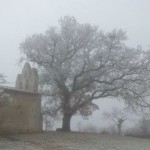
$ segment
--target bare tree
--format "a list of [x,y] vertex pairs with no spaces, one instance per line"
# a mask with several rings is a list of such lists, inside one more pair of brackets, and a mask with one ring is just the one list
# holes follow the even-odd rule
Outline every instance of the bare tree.
[[[43,122],[46,132],[47,131],[52,129],[55,123],[55,122],[60,120],[60,115],[54,111],[53,107],[50,105],[53,105],[49,103],[49,99],[44,99],[44,101],[42,103],[42,108]],[[50,109],[51,108],[53,109]]]
[[[0,85],[5,83],[6,82],[5,77],[3,74],[0,74]],[[3,98],[4,94],[4,90],[2,89],[0,89],[0,103],[2,100],[1,99]]]
[[[0,87],[0,107],[3,107],[8,105],[12,100],[12,99],[8,93],[6,93],[3,87]],[[5,84],[6,83],[5,76],[2,74],[0,74],[0,85],[3,84]]]
[[51,118],[51,116],[45,114],[44,116],[43,114],[43,121],[46,132],[47,131],[53,130],[52,129],[54,125],[54,121],[52,119],[54,118]]
[[5,76],[2,74],[0,74],[0,84],[6,83]]
[[108,97],[120,97],[125,100],[125,103],[131,106],[150,106],[144,99],[149,93],[150,81],[150,53],[132,48],[130,48],[125,45],[126,37],[125,33],[121,30],[114,30],[109,33],[104,33],[98,29],[99,28],[88,24],[81,24],[77,22],[75,18],[66,16],[66,17],[60,19],[59,24],[59,28],[55,27],[51,27],[43,34],[35,34],[26,38],[24,42],[21,43],[20,48],[24,58],[28,61],[38,64],[41,75],[41,82],[43,93],[48,98],[51,105],[51,109],[57,114],[58,113],[62,115],[62,130],[66,131],[70,131],[70,122],[73,115],[78,114],[82,115],[84,117],[91,115],[94,110],[98,109],[97,105],[93,103],[93,100]]
[[122,132],[122,128],[123,124],[127,119],[127,112],[126,114],[125,110],[123,110],[119,109],[115,107],[109,112],[104,112],[103,114],[104,118],[111,121],[116,125],[118,132],[119,136]]
[[149,114],[143,114],[141,118],[139,119],[138,124],[139,129],[141,137],[142,136],[150,136],[150,119]]

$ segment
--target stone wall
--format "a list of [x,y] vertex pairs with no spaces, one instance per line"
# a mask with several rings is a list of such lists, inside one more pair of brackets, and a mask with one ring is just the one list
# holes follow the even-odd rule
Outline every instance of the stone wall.
[[11,102],[6,105],[0,108],[0,133],[23,133],[34,132],[38,132],[42,131],[42,124],[41,105],[41,99],[39,94],[37,93],[26,92],[24,91],[14,89],[4,88],[5,93],[9,94],[11,98]]

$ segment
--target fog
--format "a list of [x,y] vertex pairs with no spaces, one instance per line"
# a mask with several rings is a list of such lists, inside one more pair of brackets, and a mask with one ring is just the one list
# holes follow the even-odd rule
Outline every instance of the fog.
[[[89,23],[98,26],[102,31],[107,32],[113,30],[114,28],[118,29],[122,29],[127,32],[128,40],[127,45],[134,47],[141,45],[143,49],[148,49],[150,44],[150,10],[149,8],[150,4],[150,0],[85,0],[12,0],[14,1],[6,0],[0,0],[0,73],[4,73],[7,77],[7,82],[8,80],[10,86],[14,86],[17,74],[22,70],[22,65],[18,65],[18,61],[20,57],[19,45],[27,36],[36,33],[43,33],[48,27],[58,25],[59,18],[68,15],[73,16],[81,23]],[[122,108],[122,104],[115,100],[108,99],[106,100],[101,100],[98,102],[100,106],[100,110],[94,113],[94,115],[85,123],[89,122],[95,124],[99,127],[99,124],[105,125],[101,118],[101,113],[105,110],[109,110],[112,106],[116,105]],[[76,124],[81,120],[80,116],[79,118],[72,118],[72,126],[74,130],[76,128]]]

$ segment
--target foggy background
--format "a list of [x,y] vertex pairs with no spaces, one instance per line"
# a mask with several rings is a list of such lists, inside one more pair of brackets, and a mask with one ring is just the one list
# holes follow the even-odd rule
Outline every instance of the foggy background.
[[[12,0],[0,0],[0,73],[4,73],[7,77],[7,82],[8,80],[10,86],[14,86],[17,74],[21,72],[23,66],[17,65],[20,57],[19,44],[29,35],[36,33],[42,33],[46,30],[51,26],[57,26],[59,18],[68,15],[73,16],[81,23],[89,23],[92,25],[100,26],[98,27],[105,32],[109,32],[115,28],[118,29],[122,29],[127,32],[128,39],[127,44],[132,47],[136,47],[139,45],[141,45],[143,49],[148,49],[150,44],[150,1],[148,0]],[[100,110],[93,113],[93,116],[88,120],[82,121],[80,117],[73,117],[71,124],[72,129],[75,130],[77,125],[80,120],[82,124],[90,123],[100,127],[106,126],[106,122],[102,121],[101,114],[105,109],[105,111],[109,110],[112,106],[116,105],[120,107],[124,107],[122,103],[115,100],[107,99],[99,100]]]

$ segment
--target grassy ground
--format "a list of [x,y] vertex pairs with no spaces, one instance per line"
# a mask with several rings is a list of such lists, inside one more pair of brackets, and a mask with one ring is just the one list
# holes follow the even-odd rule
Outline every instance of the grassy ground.
[[[19,150],[70,150],[150,150],[150,139],[146,139],[130,137],[121,136],[105,135],[100,134],[82,133],[73,132],[73,133],[53,132],[43,132],[45,133],[33,134],[22,134],[5,136],[5,138],[1,138],[0,141],[0,146],[3,142],[10,142],[7,146],[10,144],[14,144],[14,148],[10,150],[18,150],[17,148],[21,147],[21,146],[25,148]],[[5,148],[3,144],[3,148],[0,147],[0,149],[8,150],[6,146]]]

